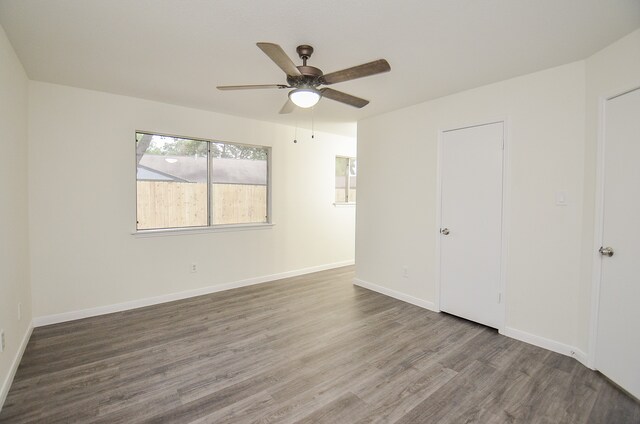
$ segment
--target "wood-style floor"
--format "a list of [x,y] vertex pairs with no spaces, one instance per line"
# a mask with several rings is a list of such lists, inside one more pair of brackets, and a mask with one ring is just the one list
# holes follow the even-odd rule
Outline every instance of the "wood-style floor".
[[0,416],[1,423],[454,423],[640,423],[640,405],[609,383],[606,379],[572,359],[500,335],[494,330],[444,314],[434,313],[352,285],[353,267],[348,267],[126,312],[35,329]]

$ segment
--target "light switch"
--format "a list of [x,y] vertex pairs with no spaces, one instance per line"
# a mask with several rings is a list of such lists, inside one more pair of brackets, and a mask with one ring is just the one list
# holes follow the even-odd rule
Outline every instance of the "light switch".
[[564,191],[560,191],[556,192],[556,205],[559,206],[566,206],[567,204],[567,193]]

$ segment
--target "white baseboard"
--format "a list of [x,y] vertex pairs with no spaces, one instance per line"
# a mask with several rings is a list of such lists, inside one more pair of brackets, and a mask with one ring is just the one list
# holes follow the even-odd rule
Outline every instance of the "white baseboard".
[[579,349],[575,348],[573,349],[574,353],[573,357],[586,367],[595,370],[595,368],[589,365],[588,362],[589,362],[587,353]]
[[12,363],[7,376],[3,382],[0,388],[0,409],[1,411],[3,406],[16,373],[29,340],[32,333],[34,327],[32,322],[27,329]]
[[436,308],[434,303],[432,302],[417,298],[400,292],[381,286],[359,279],[354,279],[353,284],[388,296],[397,299],[432,311],[439,312]]
[[35,317],[32,324],[37,327],[64,322],[133,309],[209,294],[247,286],[270,282],[276,280],[337,268],[354,264],[354,260],[350,260],[322,265],[257,277],[190,290],[115,304],[102,306],[57,314]]
[[572,346],[553,340],[549,339],[506,326],[500,333],[506,336],[561,354],[572,357],[588,367],[587,362],[587,355],[582,351]]

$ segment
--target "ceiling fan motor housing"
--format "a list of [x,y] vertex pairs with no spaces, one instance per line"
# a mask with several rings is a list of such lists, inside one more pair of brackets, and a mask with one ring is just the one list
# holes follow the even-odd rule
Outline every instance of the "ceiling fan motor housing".
[[300,45],[295,49],[299,56],[303,61],[303,65],[296,67],[302,75],[298,76],[287,76],[287,81],[290,86],[297,88],[315,88],[322,83],[321,78],[323,76],[323,72],[318,68],[310,66],[307,66],[307,61],[312,55],[314,50],[312,46],[308,45]]
[[310,66],[306,66],[296,66],[302,75],[298,76],[287,76],[287,82],[290,86],[298,88],[314,88],[322,83],[321,78],[323,76],[323,72],[318,68]]

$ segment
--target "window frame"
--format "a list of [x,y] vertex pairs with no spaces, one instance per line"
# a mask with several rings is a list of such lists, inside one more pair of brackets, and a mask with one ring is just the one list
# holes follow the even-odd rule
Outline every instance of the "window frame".
[[[345,206],[356,205],[356,201],[349,201],[349,191],[351,187],[350,176],[351,178],[350,170],[352,161],[357,161],[357,157],[351,156],[340,155],[336,155],[334,159],[334,206]],[[335,190],[336,188],[336,181],[337,175],[335,175],[335,170],[336,162],[339,158],[343,159],[347,159],[345,191],[345,202],[340,202],[336,200]],[[357,177],[357,162],[356,165],[356,172],[355,176]],[[357,191],[357,185],[356,188]]]
[[[213,232],[221,232],[270,228],[274,226],[272,219],[272,147],[264,145],[234,142],[221,140],[187,136],[143,130],[134,130],[134,182],[135,186],[134,195],[134,229],[130,234],[140,237],[187,234],[199,234]],[[208,143],[207,148],[207,225],[201,226],[172,227],[144,229],[138,229],[138,209],[137,204],[138,200],[137,173],[138,168],[137,155],[137,134],[145,134],[155,136],[176,138]],[[266,165],[267,169],[266,176],[267,180],[266,189],[266,222],[223,224],[212,224],[213,216],[211,173],[213,158],[211,154],[211,143],[226,144],[245,147],[254,147],[265,149],[267,156]]]

